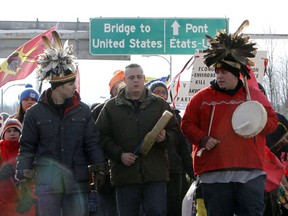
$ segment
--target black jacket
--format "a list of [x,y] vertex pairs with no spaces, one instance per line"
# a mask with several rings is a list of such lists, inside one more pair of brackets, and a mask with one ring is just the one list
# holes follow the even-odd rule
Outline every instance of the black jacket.
[[78,190],[83,190],[88,191],[88,165],[104,162],[104,153],[98,142],[98,132],[95,124],[93,120],[89,106],[81,102],[77,91],[73,98],[66,100],[66,106],[62,112],[48,102],[51,94],[51,89],[47,89],[41,96],[39,101],[26,112],[24,120],[22,135],[20,139],[20,149],[17,161],[17,170],[31,169],[35,168],[35,184],[37,193],[58,193],[65,192],[69,193]]
[[287,155],[288,150],[288,146],[287,143],[283,142],[282,142],[278,145],[276,145],[277,143],[288,130],[288,121],[284,116],[279,113],[276,113],[279,121],[276,130],[272,133],[267,135],[266,138],[266,144],[277,157],[281,160],[288,160]]

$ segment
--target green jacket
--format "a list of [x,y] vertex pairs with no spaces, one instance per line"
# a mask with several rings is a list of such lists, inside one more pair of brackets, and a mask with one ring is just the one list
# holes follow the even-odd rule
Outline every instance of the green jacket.
[[113,186],[117,186],[131,184],[158,181],[163,181],[167,182],[169,179],[169,165],[166,147],[170,145],[176,145],[178,141],[179,125],[175,117],[171,119],[165,129],[166,131],[166,138],[163,142],[154,144],[146,156],[139,155],[135,162],[132,166],[127,166],[122,163],[120,159],[122,153],[127,152],[134,152],[141,143],[148,132],[152,130],[152,129],[160,118],[165,110],[168,110],[173,113],[172,109],[166,101],[159,97],[153,94],[147,88],[139,100],[140,104],[138,109],[136,109],[132,102],[125,97],[125,88],[119,92],[118,96],[115,97],[106,102],[96,122],[96,124],[100,132],[100,141],[104,149],[105,154],[109,160],[111,168],[111,182]]

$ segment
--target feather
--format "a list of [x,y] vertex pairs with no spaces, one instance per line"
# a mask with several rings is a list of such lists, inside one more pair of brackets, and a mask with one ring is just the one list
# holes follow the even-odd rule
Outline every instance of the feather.
[[[229,65],[235,68],[236,72],[238,69],[240,73],[250,79],[249,70],[247,69],[247,65],[253,66],[254,62],[250,58],[254,58],[257,50],[256,46],[255,48],[256,43],[250,42],[250,36],[243,36],[243,30],[249,26],[249,21],[245,20],[239,27],[234,34],[228,34],[222,30],[218,30],[216,34],[215,39],[208,35],[204,35],[210,44],[209,48],[203,51],[204,55],[204,63],[209,67],[212,65],[216,66],[218,63],[230,61],[238,63],[238,66],[231,64]],[[239,70],[239,66],[240,64],[240,68]]]
[[255,63],[249,59],[248,60],[247,64],[251,66],[255,66]]
[[44,44],[44,45],[47,49],[51,48],[49,49],[53,48],[53,47],[50,41],[47,36],[43,35],[45,36],[42,36],[42,40]]
[[207,34],[205,34],[205,36],[208,42],[210,43],[214,41],[214,38],[210,36]]
[[62,50],[63,48],[62,42],[58,33],[56,32],[58,31],[52,31],[52,35],[54,40],[54,47],[59,50]]
[[73,45],[69,45],[68,40],[63,45],[60,38],[58,33],[56,31],[52,31],[52,36],[55,42],[52,44],[48,37],[44,36],[42,38],[44,44],[46,48],[43,53],[39,55],[37,62],[38,63],[37,74],[41,81],[45,79],[51,80],[56,77],[61,77],[59,78],[65,77],[65,70],[69,69],[71,73],[76,74],[78,69],[77,58],[73,54],[74,48],[73,50]]
[[249,25],[249,21],[248,20],[244,20],[242,24],[241,24],[233,35],[232,38],[236,38],[239,34],[243,32],[245,28],[246,29]]

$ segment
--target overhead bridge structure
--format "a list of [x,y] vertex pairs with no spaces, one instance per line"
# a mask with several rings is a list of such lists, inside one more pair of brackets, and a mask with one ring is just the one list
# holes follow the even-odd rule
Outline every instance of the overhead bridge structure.
[[[0,21],[0,58],[6,58],[18,48],[31,39],[49,29],[57,24],[57,22],[47,22],[39,21],[37,18],[36,21]],[[75,22],[58,22],[58,31],[62,40],[67,40],[68,38],[70,42],[74,47],[74,52],[75,56],[79,59],[96,60],[130,60],[130,55],[92,55],[89,51],[89,22],[79,22],[78,20]],[[248,34],[251,39],[288,39],[288,34]]]
[[[57,22],[44,22],[36,20],[37,21],[0,21],[0,58],[6,58],[18,48],[31,39],[40,34],[46,31],[57,24]],[[74,48],[74,54],[78,59],[97,60],[130,60],[130,55],[91,55],[89,51],[89,22],[78,22],[58,22],[58,32],[63,42],[68,39],[70,44],[73,44]]]

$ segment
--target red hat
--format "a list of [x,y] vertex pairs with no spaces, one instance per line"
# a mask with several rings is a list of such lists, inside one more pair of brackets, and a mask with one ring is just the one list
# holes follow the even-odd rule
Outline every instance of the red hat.
[[2,126],[1,139],[5,138],[4,137],[4,133],[5,133],[7,129],[12,128],[16,128],[21,134],[22,132],[22,125],[18,119],[12,118],[7,118],[5,122],[4,122]]
[[120,81],[123,81],[124,75],[124,71],[120,70],[116,70],[113,74],[113,76],[109,83],[110,93],[112,89],[115,84]]

